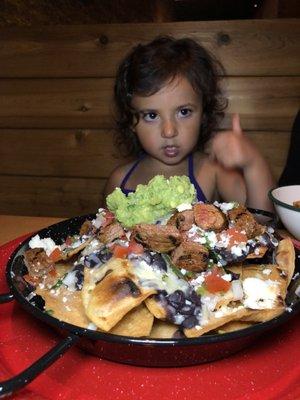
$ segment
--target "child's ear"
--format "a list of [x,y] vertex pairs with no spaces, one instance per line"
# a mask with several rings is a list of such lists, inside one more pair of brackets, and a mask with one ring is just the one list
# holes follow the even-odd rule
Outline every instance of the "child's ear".
[[135,114],[133,114],[132,117],[132,123],[130,129],[131,127],[132,132],[136,133],[136,127],[138,123],[138,116]]

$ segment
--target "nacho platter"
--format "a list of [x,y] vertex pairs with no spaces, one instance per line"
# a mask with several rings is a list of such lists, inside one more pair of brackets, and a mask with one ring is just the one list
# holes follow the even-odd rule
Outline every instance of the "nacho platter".
[[[197,364],[222,358],[234,353],[249,345],[261,334],[280,325],[299,311],[299,298],[296,294],[298,283],[291,275],[297,276],[299,266],[294,270],[285,270],[282,285],[275,285],[276,297],[284,295],[284,303],[281,299],[272,310],[251,310],[237,307],[235,318],[228,319],[225,315],[211,318],[208,331],[199,333],[199,324],[183,326],[178,330],[178,325],[165,318],[164,311],[157,299],[157,294],[153,288],[146,290],[140,287],[138,301],[124,309],[124,304],[120,304],[121,314],[112,313],[109,326],[96,327],[97,319],[93,315],[93,302],[100,300],[98,296],[89,296],[95,289],[99,280],[105,293],[107,287],[112,287],[104,280],[115,276],[107,273],[105,279],[100,276],[86,277],[86,286],[82,290],[86,293],[84,305],[82,292],[79,301],[72,300],[76,315],[85,315],[86,321],[80,317],[80,321],[50,312],[56,305],[42,298],[41,287],[33,295],[33,287],[28,278],[28,269],[24,260],[24,254],[29,250],[30,237],[20,245],[11,257],[7,267],[7,279],[12,297],[18,301],[24,308],[36,317],[58,330],[66,338],[47,354],[42,366],[38,361],[33,370],[27,370],[25,375],[18,378],[18,385],[14,379],[0,385],[3,391],[12,391],[34,378],[45,367],[50,364],[72,345],[76,343],[85,350],[99,357],[130,364],[152,366],[181,366]],[[65,221],[38,232],[39,238],[51,238],[56,243],[64,243],[67,237],[77,236],[84,222],[97,219],[97,215],[90,215],[75,218]],[[253,263],[243,279],[253,279],[259,272],[263,279],[275,275],[278,280],[278,267],[280,262],[283,268],[293,260],[293,254],[288,242],[283,242],[284,246],[281,250],[282,259],[274,269],[268,262],[268,267]],[[104,264],[110,270],[116,270],[115,277],[128,282],[128,274],[132,276],[132,270],[120,276],[117,266],[112,264],[125,264],[128,270],[128,259],[114,257]],[[241,276],[241,263],[228,268],[227,275]],[[269,217],[268,213],[256,211],[255,214]],[[79,307],[84,308],[85,312],[78,312]],[[142,334],[138,328],[144,324]],[[75,290],[73,295],[79,297]],[[226,304],[221,304],[225,310]],[[160,311],[163,316],[159,319]],[[67,293],[63,293],[65,299]]]

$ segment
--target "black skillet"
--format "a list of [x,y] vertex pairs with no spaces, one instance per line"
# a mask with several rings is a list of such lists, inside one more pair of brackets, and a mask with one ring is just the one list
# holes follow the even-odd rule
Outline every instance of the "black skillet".
[[[56,329],[64,338],[49,351],[24,371],[12,378],[0,383],[0,398],[10,394],[25,386],[75,344],[97,357],[131,365],[154,367],[175,367],[199,364],[223,358],[235,353],[249,345],[263,333],[281,325],[297,313],[300,309],[300,300],[295,293],[299,280],[293,280],[288,290],[286,301],[289,309],[279,316],[269,321],[238,331],[222,334],[208,334],[198,338],[189,339],[185,338],[171,339],[150,339],[126,337],[84,329],[59,320],[49,315],[43,311],[43,300],[38,296],[30,297],[31,289],[23,278],[27,271],[23,261],[24,251],[28,249],[29,237],[15,249],[8,262],[6,270],[6,277],[10,292],[0,295],[0,303],[16,300],[23,308],[35,317]],[[70,219],[51,226],[38,232],[41,238],[50,237],[57,243],[62,243],[67,236],[77,233],[81,225],[86,219],[93,219],[95,215],[89,215]],[[255,216],[264,219],[264,224],[268,220],[274,223],[273,214],[258,210],[251,210]],[[300,272],[300,265],[299,260],[296,256],[297,263],[295,273]]]

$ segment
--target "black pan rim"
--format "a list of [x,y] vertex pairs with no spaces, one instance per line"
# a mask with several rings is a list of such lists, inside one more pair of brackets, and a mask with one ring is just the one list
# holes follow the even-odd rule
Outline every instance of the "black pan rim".
[[[290,311],[286,310],[280,315],[268,321],[251,326],[241,330],[222,334],[204,335],[197,338],[183,338],[163,339],[135,338],[127,336],[116,335],[109,333],[101,332],[79,327],[53,317],[44,312],[32,304],[24,296],[15,286],[11,272],[15,257],[22,248],[27,245],[31,238],[38,234],[42,235],[55,227],[57,227],[61,224],[63,225],[71,221],[89,219],[93,218],[96,214],[87,214],[64,220],[33,233],[22,241],[11,254],[7,263],[6,274],[6,279],[10,290],[20,305],[36,318],[59,330],[66,331],[89,339],[114,343],[130,345],[151,346],[165,347],[174,346],[193,346],[223,342],[239,339],[253,335],[254,337],[281,325],[295,315],[300,311],[300,299],[290,307]],[[256,209],[249,209],[251,212],[274,218],[274,214],[270,212]]]

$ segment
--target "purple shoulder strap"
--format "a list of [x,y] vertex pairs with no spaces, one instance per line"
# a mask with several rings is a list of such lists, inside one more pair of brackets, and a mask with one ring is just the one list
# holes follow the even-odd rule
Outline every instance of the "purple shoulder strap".
[[126,174],[123,179],[120,185],[120,188],[125,195],[129,195],[127,194],[135,191],[133,190],[124,188],[127,182],[131,175],[138,165],[142,159],[145,155],[143,154],[131,167]]
[[193,154],[191,153],[188,157],[188,172],[189,178],[191,182],[195,187],[197,195],[197,200],[200,201],[206,202],[207,200],[203,192],[196,179],[194,175],[193,158]]

